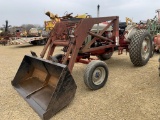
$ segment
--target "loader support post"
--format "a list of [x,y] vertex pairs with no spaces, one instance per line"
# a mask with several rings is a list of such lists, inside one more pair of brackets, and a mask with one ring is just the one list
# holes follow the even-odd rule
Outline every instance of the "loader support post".
[[44,47],[40,55],[41,57],[42,58],[43,58],[51,42],[51,38],[49,38],[49,41],[48,39],[47,43]]

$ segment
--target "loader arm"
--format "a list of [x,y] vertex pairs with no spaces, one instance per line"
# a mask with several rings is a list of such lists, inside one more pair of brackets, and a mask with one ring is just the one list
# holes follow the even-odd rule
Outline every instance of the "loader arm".
[[[118,23],[119,21],[117,16],[113,16],[111,17],[92,18],[80,19],[78,18],[66,19],[60,22],[56,23],[50,34],[49,40],[45,46],[40,54],[41,58],[38,57],[32,52],[33,55],[25,55],[19,68],[12,82],[13,86],[18,92],[29,104],[38,114],[42,119],[47,120],[49,119],[59,111],[65,107],[71,102],[74,97],[77,87],[75,82],[71,74],[73,67],[75,62],[80,62],[80,59],[88,59],[87,62],[82,60],[81,62],[88,64],[91,60],[90,55],[95,55],[104,54],[112,51],[118,41],[119,31]],[[64,50],[64,55],[62,55],[62,59],[57,63],[50,60],[54,52],[56,46],[64,46],[65,50]],[[108,69],[104,62],[99,62],[99,61],[94,64],[100,65],[105,74],[104,82],[97,87],[97,84],[95,89],[99,89],[103,87],[108,77]],[[99,33],[95,33],[91,31],[94,24],[109,21],[107,26],[102,29]],[[110,25],[113,27],[112,34],[111,38],[104,37],[103,35]],[[85,41],[89,34],[94,37],[90,41],[86,43]],[[46,59],[43,59],[47,50],[48,50]],[[94,44],[98,41],[100,45]]]
[[[113,25],[113,34],[112,36],[115,41],[118,40],[119,36],[119,27],[118,25],[119,21],[119,17],[117,16],[113,16],[109,17],[92,18],[88,18],[77,21],[62,21],[58,23],[56,23],[55,27],[51,32],[50,37],[48,42],[44,48],[41,54],[42,58],[44,55],[46,50],[49,48],[48,54],[46,59],[50,59],[50,55],[51,57],[53,53],[56,46],[67,46],[68,48],[64,58],[63,59],[62,64],[66,64],[66,63],[70,55],[70,60],[68,66],[68,67],[71,73],[72,70],[77,57],[77,55],[85,40],[94,24],[97,24],[108,21],[111,21],[109,25],[106,27],[99,33],[96,34],[99,35],[95,37],[90,44],[84,47],[84,50],[82,47],[82,51],[86,51],[88,52],[103,49],[107,48],[107,46],[100,47],[89,49],[88,49],[94,41],[95,43],[96,38],[102,38],[102,35],[109,26]],[[69,38],[70,39],[62,39],[65,35],[68,28],[69,27],[74,27],[74,33],[70,34],[68,34]],[[51,40],[53,41],[50,41]],[[118,44],[118,41],[117,42]]]

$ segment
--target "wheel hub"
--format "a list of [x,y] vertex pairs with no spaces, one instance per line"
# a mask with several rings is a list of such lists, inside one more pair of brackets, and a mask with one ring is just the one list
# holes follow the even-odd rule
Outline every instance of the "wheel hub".
[[93,83],[96,85],[100,85],[104,80],[106,75],[105,70],[103,67],[99,67],[95,69],[92,76]]
[[148,38],[145,38],[143,41],[141,51],[142,58],[145,59],[143,60],[147,59],[150,51],[150,46],[149,42],[150,42]]
[[101,75],[100,71],[97,71],[95,75],[96,80],[97,79],[101,77]]
[[144,52],[146,53],[148,48],[147,46],[147,42],[145,40],[143,43]]

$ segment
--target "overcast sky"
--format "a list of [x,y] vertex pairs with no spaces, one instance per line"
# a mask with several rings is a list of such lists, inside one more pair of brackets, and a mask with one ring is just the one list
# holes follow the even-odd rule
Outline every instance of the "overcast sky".
[[107,16],[119,16],[121,21],[124,21],[126,16],[127,17],[133,18],[133,21],[146,20],[149,18],[151,19],[152,18],[156,15],[155,11],[156,9],[160,9],[160,0],[0,0],[0,28],[5,22],[5,20],[8,20],[10,25],[15,26],[15,25],[19,26],[23,24],[38,24],[43,25],[43,21],[45,20],[49,20],[49,16],[48,18],[45,14],[44,15],[45,11],[52,11],[50,12],[60,15],[58,16],[63,16],[66,11],[69,13],[73,12],[74,15],[79,14],[87,13],[95,17],[97,16],[97,6],[99,3],[100,7],[100,17]]

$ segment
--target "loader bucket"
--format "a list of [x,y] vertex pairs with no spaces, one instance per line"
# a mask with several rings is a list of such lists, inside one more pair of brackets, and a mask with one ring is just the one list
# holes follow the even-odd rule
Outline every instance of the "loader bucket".
[[76,86],[75,82],[66,65],[50,62],[52,61],[41,59],[43,58],[34,57],[29,55],[25,55],[21,64],[12,82],[13,87],[18,91],[18,92],[28,103],[38,114],[42,119],[47,120],[57,113],[59,111],[70,103],[74,96],[76,91],[77,86]]

